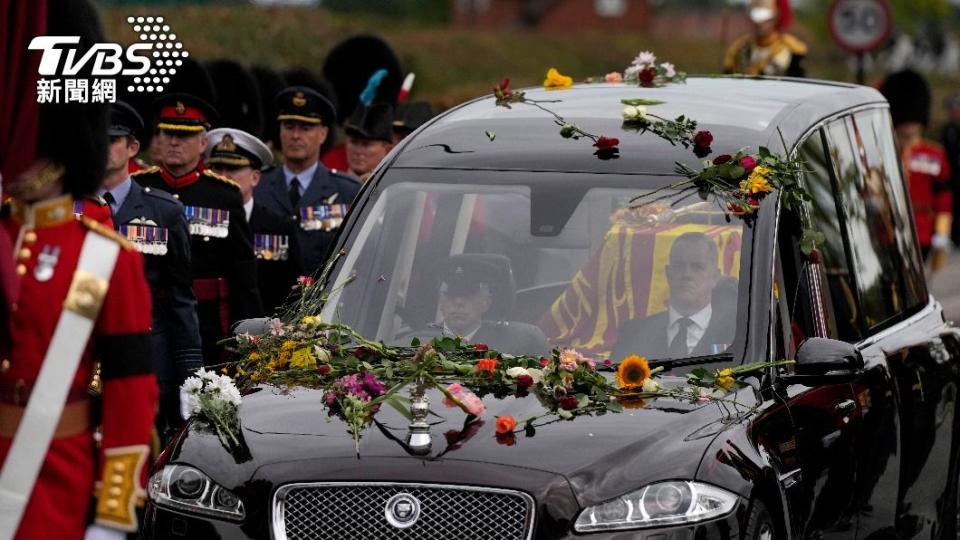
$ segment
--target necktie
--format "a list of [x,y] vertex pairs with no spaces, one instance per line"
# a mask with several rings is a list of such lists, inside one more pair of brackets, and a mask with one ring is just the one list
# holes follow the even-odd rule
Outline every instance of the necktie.
[[114,196],[108,191],[103,194],[104,200],[108,203],[111,210],[111,214],[116,214],[116,200]]
[[687,345],[688,335],[688,328],[694,323],[690,318],[684,317],[677,320],[678,330],[671,343],[670,342],[668,353],[671,358],[678,358],[687,356],[690,353]]
[[294,177],[290,184],[289,193],[289,197],[292,207],[296,210],[300,197],[300,183],[298,178]]

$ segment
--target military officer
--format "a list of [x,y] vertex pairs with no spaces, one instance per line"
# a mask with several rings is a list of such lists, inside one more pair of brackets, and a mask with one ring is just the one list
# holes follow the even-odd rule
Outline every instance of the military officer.
[[215,172],[233,180],[239,185],[243,198],[245,215],[254,235],[254,249],[257,260],[258,285],[267,315],[274,314],[287,298],[301,273],[299,252],[297,240],[297,224],[291,216],[274,212],[256,201],[253,196],[254,189],[260,182],[262,169],[272,161],[272,153],[267,145],[252,135],[242,130],[230,128],[220,128],[209,131],[205,162]]
[[207,169],[201,158],[206,146],[206,134],[215,111],[209,104],[189,94],[169,94],[156,101],[156,136],[163,150],[162,165],[132,174],[134,179],[142,187],[169,192],[183,204],[191,238],[191,271],[197,304],[204,363],[210,365],[219,363],[225,359],[217,342],[225,338],[232,323],[242,319],[262,316],[263,311],[257,285],[252,233],[244,216],[242,198],[238,184]]
[[319,93],[308,88],[295,86],[285,89],[277,96],[278,116],[281,125],[280,136],[284,165],[267,172],[254,191],[255,200],[274,212],[294,217],[298,224],[297,234],[302,255],[301,267],[308,273],[315,273],[321,266],[336,232],[360,187],[356,180],[328,169],[319,162],[320,150],[330,128],[335,122],[334,106]]
[[192,289],[190,239],[183,205],[165,191],[143,187],[132,180],[127,167],[128,160],[137,154],[140,147],[137,135],[144,127],[142,119],[134,108],[119,100],[112,106],[108,133],[110,140],[106,174],[101,187],[102,197],[108,201],[117,231],[144,255],[146,275],[152,295],[153,319],[151,342],[154,369],[160,388],[161,405],[157,415],[157,430],[164,438],[183,423],[179,410],[179,388],[183,381],[202,365],[201,344],[196,310],[197,302]]
[[373,103],[368,106],[361,104],[344,124],[344,130],[347,136],[346,149],[347,162],[351,173],[358,177],[362,183],[366,182],[373,171],[393,147],[393,131],[392,122],[393,114],[392,107],[386,103]]
[[805,77],[805,71],[802,62],[807,54],[807,45],[785,30],[790,26],[793,18],[789,0],[751,0],[748,14],[754,33],[743,36],[732,43],[727,50],[724,62],[724,73],[736,73],[750,75],[771,75]]
[[[37,104],[31,95],[24,94],[22,107],[40,109],[32,116],[37,137],[16,142],[25,167],[14,167],[3,160],[4,187],[13,197],[0,220],[0,226],[11,240],[18,285],[9,321],[16,344],[0,360],[0,538],[41,539],[124,538],[125,531],[137,531],[136,509],[144,500],[149,444],[158,392],[150,361],[149,328],[151,323],[150,300],[141,254],[115,232],[86,217],[77,220],[72,212],[76,197],[94,193],[102,179],[106,155],[106,105],[96,104]],[[46,32],[52,35],[80,35],[78,55],[102,40],[93,7],[76,0],[49,11]],[[89,398],[88,389],[99,361],[101,399],[96,403]],[[91,495],[96,496],[95,524],[89,525]],[[36,21],[15,21],[24,28],[35,26]]]

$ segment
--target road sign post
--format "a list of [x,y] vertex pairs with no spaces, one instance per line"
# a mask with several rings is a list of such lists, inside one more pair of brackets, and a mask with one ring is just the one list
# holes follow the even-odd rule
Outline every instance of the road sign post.
[[831,34],[836,44],[843,49],[855,55],[857,60],[857,84],[865,84],[865,55],[880,48],[890,35],[892,23],[891,13],[886,0],[834,0],[828,15],[828,21]]

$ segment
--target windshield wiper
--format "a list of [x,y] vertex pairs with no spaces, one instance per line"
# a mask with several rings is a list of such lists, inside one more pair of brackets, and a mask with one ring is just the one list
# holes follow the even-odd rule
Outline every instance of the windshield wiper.
[[728,361],[733,359],[733,354],[728,352],[709,355],[695,356],[691,357],[659,359],[649,361],[650,368],[663,367],[664,371],[668,371],[674,368],[700,365]]

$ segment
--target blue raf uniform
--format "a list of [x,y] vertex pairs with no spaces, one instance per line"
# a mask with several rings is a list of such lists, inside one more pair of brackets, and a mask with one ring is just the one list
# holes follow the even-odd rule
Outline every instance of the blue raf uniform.
[[[197,302],[192,289],[190,236],[183,205],[172,196],[164,191],[141,186],[130,177],[102,194],[112,209],[114,228],[144,255],[146,277],[152,294],[153,322],[150,337],[154,369],[161,391],[160,411],[157,417],[158,432],[168,434],[183,423],[179,410],[179,387],[186,378],[202,365],[201,341],[196,311]],[[109,132],[112,137],[134,135],[143,125],[138,114],[125,103],[117,102],[113,107]]]
[[[302,259],[301,266],[306,273],[315,273],[323,265],[329,249],[346,213],[360,188],[360,184],[353,178],[328,169],[319,163],[319,150],[316,163],[299,173],[294,173],[285,166],[277,167],[264,174],[254,193],[255,200],[272,212],[293,218],[297,223],[297,237]],[[291,87],[277,95],[278,121],[315,125],[332,126],[335,121],[334,106],[320,94],[306,87]]]

